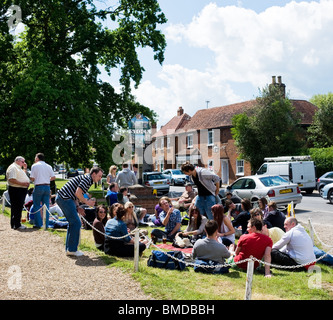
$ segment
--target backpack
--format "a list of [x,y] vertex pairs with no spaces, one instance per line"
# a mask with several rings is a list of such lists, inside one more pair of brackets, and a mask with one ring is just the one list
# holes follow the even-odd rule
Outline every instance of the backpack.
[[216,274],[221,274],[228,273],[229,271],[229,267],[223,267],[211,268],[209,267],[220,265],[219,263],[215,261],[209,260],[196,259],[195,262],[194,271],[197,272],[207,273]]
[[[156,250],[152,250],[152,253],[148,259],[147,264],[147,266],[172,270],[184,270],[186,266],[185,267],[185,263],[181,262],[170,257],[165,254],[164,252]],[[173,256],[178,259],[184,261],[184,256],[182,252],[180,251],[170,251],[166,254]]]

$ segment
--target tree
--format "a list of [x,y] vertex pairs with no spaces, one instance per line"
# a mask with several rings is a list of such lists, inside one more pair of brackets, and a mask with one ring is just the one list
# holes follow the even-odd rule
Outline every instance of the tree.
[[231,131],[237,147],[240,153],[240,157],[250,162],[253,171],[257,170],[263,162],[265,157],[271,157],[289,155],[297,155],[300,151],[303,145],[302,130],[299,126],[300,118],[290,100],[284,97],[279,88],[271,85],[262,90],[261,95],[256,98],[256,106],[247,113],[240,114],[233,117],[232,122],[233,127]]
[[332,119],[333,109],[333,93],[329,92],[328,94],[324,95],[319,94],[314,96],[309,101],[318,107],[318,109],[314,115],[313,124],[308,128],[309,141],[313,146],[317,148],[321,148],[333,146],[333,123]]
[[[153,120],[157,116],[154,112],[136,102],[130,91],[131,81],[138,87],[144,71],[140,64],[136,50],[140,47],[151,47],[154,53],[154,57],[159,63],[163,62],[166,43],[163,34],[157,29],[157,25],[165,23],[166,19],[159,6],[157,0],[119,0],[117,6],[104,10],[98,9],[92,0],[37,0],[14,1],[21,9],[25,30],[17,40],[8,33],[7,18],[5,14],[12,2],[4,0],[0,0],[2,10],[0,14],[0,77],[0,108],[1,120],[0,161],[7,166],[19,153],[32,160],[36,152],[45,152],[48,162],[67,162],[74,166],[91,166],[90,161],[93,157],[107,168],[112,162],[111,151],[115,143],[111,139],[114,130],[119,126],[126,126],[128,120],[136,114],[141,113]],[[114,68],[121,68],[120,83],[123,91],[117,94],[111,85],[98,79],[102,67],[112,76]],[[111,30],[101,23],[109,18],[115,27]]]

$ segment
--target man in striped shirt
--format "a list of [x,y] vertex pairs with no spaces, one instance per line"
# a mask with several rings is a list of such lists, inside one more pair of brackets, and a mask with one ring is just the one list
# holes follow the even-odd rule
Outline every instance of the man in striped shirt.
[[101,180],[103,174],[103,170],[97,167],[91,168],[90,174],[84,175],[80,175],[74,178],[69,181],[59,190],[56,198],[56,202],[62,210],[66,218],[69,223],[67,231],[66,244],[66,251],[67,255],[76,256],[81,256],[84,254],[76,249],[78,248],[81,225],[81,221],[78,214],[77,209],[77,201],[78,201],[89,206],[94,206],[94,201],[90,199],[86,199],[83,194],[87,193],[92,184],[97,182]]

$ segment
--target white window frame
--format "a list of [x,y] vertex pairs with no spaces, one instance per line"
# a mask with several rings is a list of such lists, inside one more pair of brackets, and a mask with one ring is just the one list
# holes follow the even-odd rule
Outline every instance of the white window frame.
[[207,135],[207,145],[209,146],[213,146],[214,144],[214,131],[213,129],[209,129]]
[[187,137],[187,148],[193,148],[193,134],[188,134]]
[[237,159],[236,162],[236,175],[239,176],[244,176],[244,164],[245,164],[243,159]]
[[160,147],[162,151],[164,148],[164,137],[160,139]]

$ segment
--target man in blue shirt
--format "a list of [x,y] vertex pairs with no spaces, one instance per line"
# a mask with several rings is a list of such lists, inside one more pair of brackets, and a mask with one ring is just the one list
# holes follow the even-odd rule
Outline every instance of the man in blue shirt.
[[117,194],[118,192],[118,187],[117,183],[113,182],[112,182],[109,187],[109,190],[107,191],[106,198],[108,205],[109,206],[110,206],[115,203],[118,202]]
[[163,211],[160,214],[160,219],[161,223],[165,226],[165,232],[162,231],[158,229],[154,229],[151,234],[155,236],[155,237],[160,238],[166,237],[168,241],[173,241],[176,235],[180,230],[181,224],[181,214],[179,210],[173,208],[171,201],[168,197],[162,197],[159,202],[159,205]]

